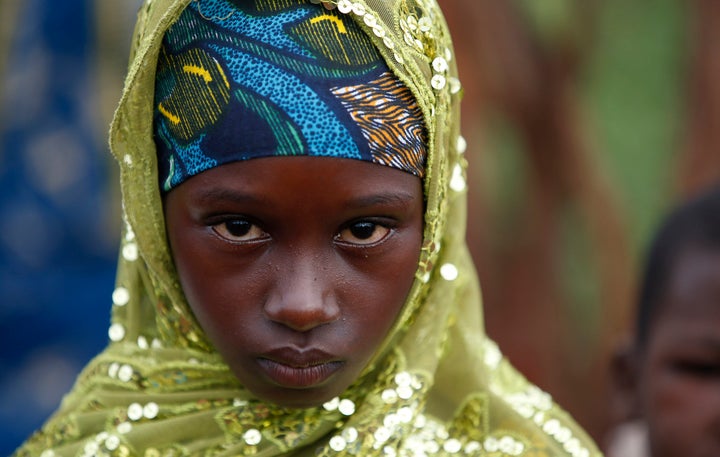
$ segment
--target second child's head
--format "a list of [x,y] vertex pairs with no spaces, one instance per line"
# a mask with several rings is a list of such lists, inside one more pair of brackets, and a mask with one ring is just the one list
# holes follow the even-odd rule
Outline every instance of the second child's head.
[[669,216],[657,234],[649,253],[640,296],[633,346],[616,363],[618,377],[626,388],[624,400],[629,406],[629,414],[643,422],[647,429],[648,446],[653,457],[707,457],[720,455],[720,190],[715,190],[680,207]]

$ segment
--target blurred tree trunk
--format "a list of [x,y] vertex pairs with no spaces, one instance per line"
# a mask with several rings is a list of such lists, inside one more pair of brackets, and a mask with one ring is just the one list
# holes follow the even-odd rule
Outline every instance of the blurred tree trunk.
[[720,183],[720,83],[720,18],[720,2],[713,0],[695,0],[690,2],[692,14],[690,28],[690,57],[687,93],[686,136],[684,149],[679,159],[680,165],[680,190],[685,195],[695,194],[711,185]]
[[[441,1],[453,33],[465,92],[463,129],[474,148],[490,134],[489,118],[498,115],[506,119],[521,141],[526,171],[513,185],[523,189],[521,202],[513,210],[515,223],[505,246],[497,246],[495,232],[509,229],[490,218],[488,195],[483,195],[480,167],[500,158],[490,157],[503,151],[477,150],[469,152],[471,186],[468,240],[481,277],[488,334],[499,343],[503,351],[526,376],[553,395],[597,440],[601,440],[607,425],[607,360],[613,343],[627,321],[633,275],[625,224],[616,203],[617,194],[608,184],[593,143],[593,130],[586,118],[576,86],[584,56],[590,51],[596,2],[567,2],[564,14],[546,34],[516,2],[487,0]],[[563,229],[568,213],[577,214],[574,229],[582,232],[589,245],[587,275],[593,275],[599,294],[595,303],[574,303],[558,265],[561,251],[567,247]],[[597,318],[578,322],[571,310],[584,307],[597,307],[586,314]]]

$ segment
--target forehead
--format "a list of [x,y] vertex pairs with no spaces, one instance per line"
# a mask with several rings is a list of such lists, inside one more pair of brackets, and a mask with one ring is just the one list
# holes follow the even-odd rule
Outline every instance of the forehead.
[[330,157],[300,157],[267,157],[227,163],[198,174],[179,186],[187,196],[198,195],[211,196],[223,195],[223,191],[238,192],[253,194],[262,201],[290,197],[295,200],[312,193],[315,200],[327,200],[341,198],[357,198],[361,196],[384,195],[395,195],[407,199],[422,199],[422,180],[416,176],[400,170],[359,160]]
[[669,276],[665,295],[660,304],[654,327],[668,330],[679,331],[690,326],[694,328],[705,328],[714,329],[720,339],[720,251],[691,247],[684,250],[677,258]]

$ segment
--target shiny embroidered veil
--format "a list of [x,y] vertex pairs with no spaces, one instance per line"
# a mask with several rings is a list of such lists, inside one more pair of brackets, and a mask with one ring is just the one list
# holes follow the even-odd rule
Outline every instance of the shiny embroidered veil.
[[[332,0],[338,12],[355,20],[375,44],[391,69],[411,89],[424,115],[429,141],[424,183],[426,203],[424,242],[414,284],[397,322],[363,374],[341,397],[312,409],[285,409],[259,401],[242,387],[212,347],[190,311],[177,278],[166,240],[152,131],[154,73],[163,34],[192,0],[148,0],[139,13],[125,90],[111,128],[110,145],[121,169],[124,227],[108,347],[86,367],[54,416],[17,452],[17,456],[116,456],[359,455],[503,455],[588,457],[600,455],[591,440],[549,397],[514,370],[484,333],[478,281],[465,244],[466,195],[464,143],[459,131],[459,105],[461,94],[450,36],[435,0]],[[291,0],[264,0],[281,6]]]

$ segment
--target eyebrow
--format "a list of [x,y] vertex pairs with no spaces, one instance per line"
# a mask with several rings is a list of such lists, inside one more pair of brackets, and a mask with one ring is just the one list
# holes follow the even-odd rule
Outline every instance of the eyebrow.
[[216,201],[226,201],[236,203],[262,203],[263,200],[253,195],[239,191],[226,188],[212,188],[208,189],[203,189],[197,192],[194,199],[201,204],[205,204]]
[[385,192],[387,193],[373,194],[352,199],[348,203],[349,205],[357,207],[382,205],[385,206],[406,205],[410,203],[414,200],[414,196],[412,194],[404,192]]
[[[387,192],[365,195],[350,199],[346,204],[351,207],[386,206],[400,206],[410,204],[415,198],[410,192]],[[226,201],[236,203],[248,203],[263,204],[265,200],[254,195],[240,191],[226,188],[211,188],[201,190],[195,195],[195,199],[198,203],[203,204],[209,203],[215,201]]]

